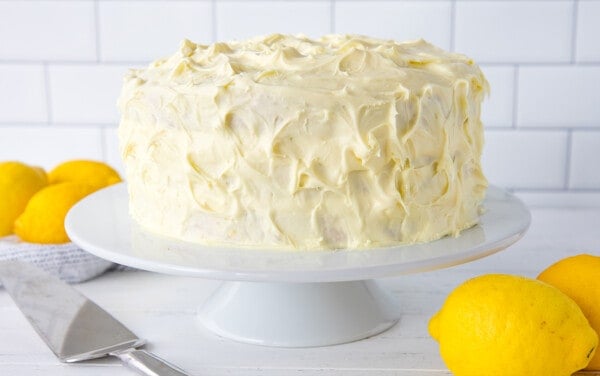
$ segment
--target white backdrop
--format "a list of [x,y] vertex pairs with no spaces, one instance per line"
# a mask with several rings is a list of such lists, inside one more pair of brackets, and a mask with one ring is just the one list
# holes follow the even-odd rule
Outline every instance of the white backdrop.
[[274,32],[303,33],[313,36],[329,33],[358,33],[400,40],[422,37],[443,48],[467,54],[480,63],[492,86],[492,95],[484,105],[484,121],[486,125],[485,172],[492,183],[512,189],[530,205],[600,206],[600,21],[600,0],[488,1],[484,0],[398,1],[319,0],[313,1],[177,1],[95,0],[58,1],[0,0],[0,160],[17,159],[49,168],[63,160],[73,158],[102,158],[120,169],[115,128],[119,119],[115,104],[120,91],[121,77],[127,68],[143,66],[153,59],[173,53],[183,37],[202,43]]

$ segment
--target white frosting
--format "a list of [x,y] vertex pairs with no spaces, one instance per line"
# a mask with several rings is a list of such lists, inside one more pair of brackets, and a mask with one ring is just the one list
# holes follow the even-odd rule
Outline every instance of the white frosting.
[[479,164],[484,140],[479,108],[488,86],[479,68],[463,55],[447,53],[422,40],[402,43],[348,35],[333,35],[314,40],[299,36],[273,35],[248,41],[199,45],[185,40],[176,54],[127,75],[119,103],[122,116],[119,132],[121,150],[126,168],[132,217],[149,231],[185,240],[207,244],[232,244],[241,246],[297,249],[358,248],[430,241],[448,234],[454,235],[476,223],[487,185]]

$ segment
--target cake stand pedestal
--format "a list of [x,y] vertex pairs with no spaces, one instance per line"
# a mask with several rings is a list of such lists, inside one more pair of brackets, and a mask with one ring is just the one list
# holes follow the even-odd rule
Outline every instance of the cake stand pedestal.
[[373,280],[361,281],[308,283],[226,282],[221,285],[200,309],[199,320],[202,325],[220,336],[243,342],[268,346],[301,347],[324,346],[354,341],[378,334],[393,326],[399,320],[399,308],[394,299]]
[[324,346],[354,341],[381,333],[395,324],[401,315],[397,302],[378,286],[375,279],[444,268],[482,258],[504,249],[522,237],[530,224],[530,215],[526,207],[512,194],[491,186],[484,203],[485,211],[478,224],[455,238],[448,237],[429,243],[361,250],[313,251],[306,252],[205,246],[157,236],[146,232],[130,221],[128,213],[128,199],[125,184],[119,184],[96,192],[76,204],[67,215],[65,226],[71,240],[90,253],[120,264],[155,272],[221,280],[225,281],[199,309],[198,319],[202,326],[221,336],[242,342],[271,346],[295,347]]

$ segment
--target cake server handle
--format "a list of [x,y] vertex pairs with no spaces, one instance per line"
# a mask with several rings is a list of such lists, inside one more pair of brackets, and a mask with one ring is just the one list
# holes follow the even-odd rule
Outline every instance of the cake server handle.
[[191,375],[151,353],[147,351],[133,348],[120,351],[109,354],[117,357],[128,367],[143,375],[152,376],[191,376]]

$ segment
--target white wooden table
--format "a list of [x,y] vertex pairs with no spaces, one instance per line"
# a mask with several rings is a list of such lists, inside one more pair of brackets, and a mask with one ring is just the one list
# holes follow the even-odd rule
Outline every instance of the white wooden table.
[[[462,281],[479,274],[496,272],[518,274],[533,277],[548,265],[561,258],[583,252],[600,255],[600,209],[540,209],[532,209],[533,221],[530,230],[522,240],[508,249],[484,259],[444,270],[380,280],[381,284],[393,292],[402,305],[402,316],[398,324],[391,329],[377,336],[357,342],[329,347],[288,349],[247,345],[220,338],[201,328],[196,321],[196,309],[220,282],[216,281],[162,275],[146,272],[111,272],[91,281],[75,286],[81,291],[115,316],[140,336],[149,340],[148,349],[195,375],[303,375],[369,375],[450,375],[439,356],[437,343],[428,336],[427,325],[429,318],[441,305],[447,294]],[[103,375],[133,375],[113,359],[91,361],[77,364],[60,364],[11,301],[10,297],[0,287],[0,375],[66,375],[96,376]]]

